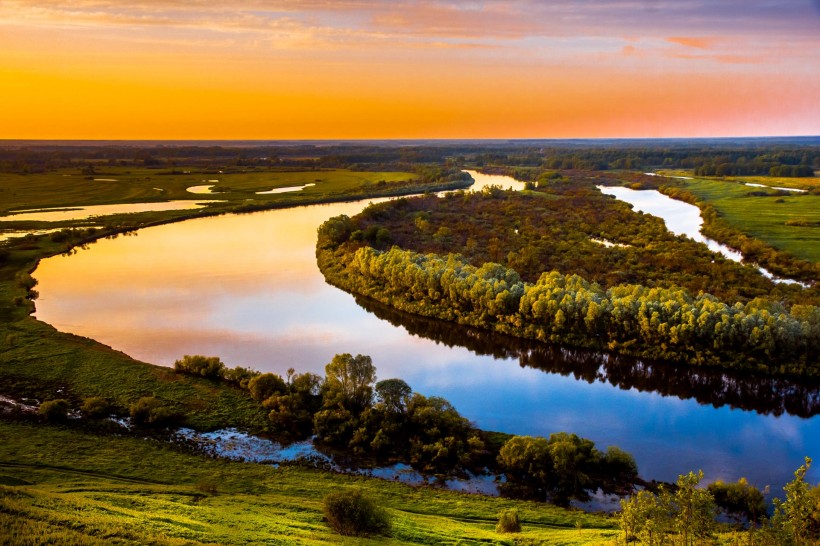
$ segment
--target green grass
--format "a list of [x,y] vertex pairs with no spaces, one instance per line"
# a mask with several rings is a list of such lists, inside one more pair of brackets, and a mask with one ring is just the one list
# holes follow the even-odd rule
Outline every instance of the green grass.
[[[681,186],[705,202],[713,205],[723,219],[731,226],[778,249],[787,251],[800,258],[816,263],[820,262],[820,195],[791,192],[786,196],[775,190],[746,186],[745,182],[802,189],[820,188],[820,178],[731,177],[725,179],[697,178],[690,180],[676,180],[676,184]],[[765,193],[766,195],[749,195],[752,193]]]
[[[407,486],[398,483],[292,467],[275,468],[263,465],[215,460],[175,451],[156,442],[126,437],[101,437],[75,430],[0,421],[0,536],[10,537],[14,544],[74,543],[79,544],[257,544],[313,544],[336,543],[359,544],[610,544],[617,533],[611,518],[539,504]],[[327,493],[356,487],[389,512],[393,529],[391,538],[347,539],[334,534],[322,520],[322,500]],[[516,508],[521,516],[523,531],[520,535],[501,535],[494,531],[499,511]]]
[[[417,178],[414,174],[403,172],[356,172],[342,169],[295,171],[283,171],[273,170],[223,173],[225,174],[193,172],[185,174],[169,174],[168,170],[122,167],[106,167],[94,175],[83,175],[79,169],[65,169],[50,173],[28,175],[0,173],[0,215],[19,209],[162,201],[179,199],[198,201],[213,199],[240,201],[251,199],[261,202],[287,201],[307,197],[313,198],[344,194],[355,194],[382,189]],[[218,180],[218,186],[231,188],[229,192],[217,195],[199,195],[185,191],[191,186],[216,184],[208,180]],[[279,194],[259,195],[255,193],[281,187],[298,186],[309,183],[316,184],[300,192]],[[117,181],[102,181],[93,179],[114,179]]]

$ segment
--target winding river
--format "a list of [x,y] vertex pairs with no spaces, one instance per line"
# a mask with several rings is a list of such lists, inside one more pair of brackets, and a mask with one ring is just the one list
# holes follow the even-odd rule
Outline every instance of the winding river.
[[[133,236],[100,241],[70,257],[59,256],[43,260],[35,274],[40,283],[37,317],[63,330],[99,340],[142,360],[167,365],[185,354],[219,355],[229,366],[241,365],[282,374],[289,368],[323,374],[325,365],[337,352],[372,355],[380,379],[401,377],[422,394],[442,396],[481,428],[520,434],[545,435],[558,431],[571,431],[594,440],[599,448],[614,444],[634,454],[643,477],[670,480],[691,469],[703,469],[708,480],[735,480],[743,475],[760,487],[771,485],[777,495],[805,456],[820,457],[820,389],[818,385],[701,371],[691,373],[663,365],[531,343],[409,316],[348,294],[326,284],[314,261],[315,229],[330,216],[358,213],[368,202],[353,202],[205,218],[143,229]],[[513,179],[472,173],[478,184],[515,185]]]

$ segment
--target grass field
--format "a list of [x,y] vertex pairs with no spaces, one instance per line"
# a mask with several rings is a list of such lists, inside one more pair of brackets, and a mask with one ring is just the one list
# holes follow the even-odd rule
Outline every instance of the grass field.
[[213,185],[231,189],[226,193],[207,198],[233,201],[251,198],[262,202],[287,198],[288,194],[259,195],[255,193],[275,188],[313,184],[300,193],[316,196],[363,191],[371,187],[391,185],[415,179],[416,175],[404,172],[357,172],[341,170],[278,171],[274,170],[224,173],[196,173],[173,174],[166,170],[111,167],[92,175],[84,175],[77,169],[65,170],[49,173],[27,175],[0,173],[0,215],[19,209],[159,201],[182,199],[202,200],[203,196],[186,191],[190,186]]
[[[546,505],[422,488],[413,488],[397,483],[292,467],[275,468],[263,465],[215,460],[175,451],[156,442],[126,437],[102,437],[76,430],[0,421],[0,535],[13,544],[320,544],[603,544],[612,543],[617,533],[611,518]],[[357,487],[388,511],[393,525],[391,538],[347,539],[334,534],[322,520],[322,500],[329,492]],[[505,535],[494,532],[499,511],[517,507],[522,521],[522,534]]]
[[[725,179],[707,178],[695,178],[691,180],[675,180],[678,184],[705,202],[713,205],[724,220],[733,227],[778,249],[785,250],[799,257],[816,263],[820,262],[820,195],[813,193],[781,192],[765,188],[745,186],[750,183],[801,189],[820,188],[820,178],[731,177]],[[691,176],[683,171],[680,175]]]

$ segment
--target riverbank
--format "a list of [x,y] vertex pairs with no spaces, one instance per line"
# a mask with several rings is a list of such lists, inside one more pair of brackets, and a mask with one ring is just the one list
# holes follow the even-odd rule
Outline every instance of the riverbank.
[[[817,290],[773,284],[751,268],[723,259],[691,240],[672,236],[661,226],[590,191],[586,179],[576,179],[549,186],[537,192],[519,194],[497,191],[460,198],[423,198],[371,207],[352,219],[332,219],[321,228],[316,257],[327,281],[348,291],[370,297],[409,312],[532,339],[696,366],[713,366],[778,375],[815,376],[820,322],[816,305]],[[353,235],[382,229],[393,235],[390,244]],[[623,245],[602,249],[590,240],[597,235]]]
[[193,456],[150,440],[96,435],[60,427],[0,422],[0,468],[0,527],[7,538],[59,542],[143,544],[147,543],[230,544],[261,542],[280,544],[323,544],[341,541],[322,520],[322,499],[331,492],[359,489],[387,510],[393,522],[390,538],[357,539],[356,544],[433,544],[452,541],[513,544],[513,538],[494,531],[500,510],[518,509],[523,529],[514,540],[542,544],[603,544],[613,542],[618,533],[615,521],[609,517],[562,509],[548,505],[408,486],[389,481],[303,469],[296,466],[272,466]]

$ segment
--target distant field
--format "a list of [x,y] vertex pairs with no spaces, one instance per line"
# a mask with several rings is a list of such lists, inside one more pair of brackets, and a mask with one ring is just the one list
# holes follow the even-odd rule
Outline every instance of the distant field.
[[[107,167],[92,175],[81,173],[79,169],[66,169],[51,173],[27,175],[0,173],[0,215],[19,209],[159,201],[181,199],[199,200],[214,199],[241,201],[252,199],[262,202],[289,199],[293,193],[259,195],[255,193],[276,188],[315,184],[298,193],[318,197],[360,191],[377,186],[385,186],[415,179],[416,175],[405,172],[357,172],[339,169],[329,170],[282,171],[273,170],[226,173],[195,173],[170,174],[168,170],[125,167]],[[230,190],[220,195],[206,197],[186,191],[189,186],[213,185]]]
[[[613,519],[547,505],[411,487],[396,483],[291,467],[276,469],[267,465],[219,461],[178,452],[152,441],[123,437],[100,437],[74,430],[0,421],[0,535],[15,544],[328,544],[556,544],[569,545],[613,543],[617,534]],[[359,487],[389,512],[394,527],[391,538],[347,539],[333,533],[323,521],[321,500],[330,492]],[[513,507],[520,510],[523,532],[514,536],[494,532],[499,511]]]
[[[712,204],[727,223],[749,235],[758,238],[776,248],[786,250],[799,257],[814,262],[820,262],[820,195],[794,192],[785,192],[744,185],[750,183],[801,189],[820,187],[820,178],[733,177],[724,179],[700,178],[676,181],[700,199]],[[680,175],[692,176],[681,171]],[[752,195],[762,192],[766,195]]]

